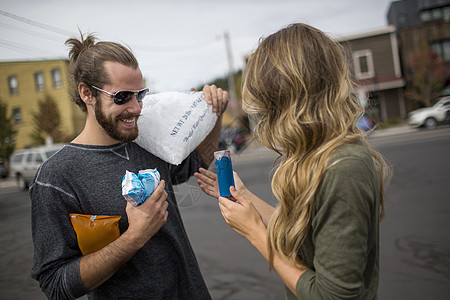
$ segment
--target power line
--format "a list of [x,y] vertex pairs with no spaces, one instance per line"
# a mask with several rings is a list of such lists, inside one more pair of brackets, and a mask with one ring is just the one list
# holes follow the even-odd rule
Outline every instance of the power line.
[[[47,55],[49,54],[49,50],[41,48],[34,47],[29,45],[26,45],[5,40],[0,39],[0,47],[2,47],[24,54],[36,56],[37,52],[44,53]],[[57,55],[57,52],[52,52],[55,53],[50,55]]]
[[2,10],[0,10],[0,14],[19,21],[25,23],[29,24],[33,26],[41,28],[46,30],[66,36],[71,36],[75,33],[68,31],[55,27],[42,23],[25,18]]
[[10,24],[0,22],[0,26],[6,28],[19,32],[23,33],[28,34],[34,37],[39,37],[55,42],[61,42],[59,38],[55,40],[55,36],[51,36],[47,34],[43,33],[37,31],[24,28]]
[[217,43],[221,37],[217,37],[214,39],[205,40],[200,42],[198,41],[190,44],[176,45],[164,45],[166,46],[150,45],[152,46],[135,44],[133,46],[133,50],[137,51],[158,53],[159,52],[165,53],[172,52],[184,52],[195,51],[200,49],[205,48]]

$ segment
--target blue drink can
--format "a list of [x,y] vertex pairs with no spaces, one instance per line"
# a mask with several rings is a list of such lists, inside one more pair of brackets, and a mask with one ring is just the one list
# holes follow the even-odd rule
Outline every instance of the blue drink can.
[[227,197],[231,196],[230,189],[231,186],[235,186],[232,166],[230,150],[223,150],[214,152],[215,162],[218,180],[220,196],[223,197]]

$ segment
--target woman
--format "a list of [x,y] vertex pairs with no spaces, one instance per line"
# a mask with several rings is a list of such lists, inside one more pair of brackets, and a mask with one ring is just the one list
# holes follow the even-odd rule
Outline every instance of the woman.
[[293,24],[264,39],[249,59],[243,89],[243,107],[246,112],[257,117],[256,135],[263,144],[280,155],[281,162],[272,179],[272,191],[280,203],[275,209],[246,189],[236,173],[236,188],[229,188],[235,201],[218,196],[216,175],[204,169],[197,173],[198,183],[204,192],[219,199],[220,210],[228,225],[251,242],[261,253],[284,282],[287,288],[287,299],[377,299],[379,268],[379,222],[384,213],[383,190],[390,173],[389,168],[381,155],[368,145],[362,130],[357,127],[357,121],[364,111],[352,88],[351,73],[342,47],[319,30],[304,24]]

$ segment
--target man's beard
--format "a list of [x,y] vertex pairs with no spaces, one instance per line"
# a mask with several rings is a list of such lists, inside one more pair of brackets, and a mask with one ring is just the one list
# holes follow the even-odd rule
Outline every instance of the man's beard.
[[135,140],[138,136],[138,130],[137,125],[133,128],[129,128],[128,130],[121,132],[118,124],[120,119],[126,119],[135,117],[136,125],[137,123],[138,115],[130,114],[122,114],[113,119],[110,117],[108,118],[103,112],[101,103],[97,102],[95,105],[95,116],[97,121],[100,125],[111,138],[117,140],[121,142],[127,142]]

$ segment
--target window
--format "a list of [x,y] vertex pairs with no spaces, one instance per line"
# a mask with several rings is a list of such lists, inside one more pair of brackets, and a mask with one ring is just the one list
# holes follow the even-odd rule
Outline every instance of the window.
[[443,56],[444,61],[450,61],[450,40],[447,40],[442,43],[443,47],[443,53],[442,58]]
[[21,163],[23,158],[24,154],[18,154],[14,156],[12,162],[16,164]]
[[14,95],[18,94],[18,81],[16,77],[17,76],[12,76],[8,77],[8,83],[9,91],[10,95]]
[[449,22],[450,20],[450,6],[446,6],[448,7],[444,7],[443,12],[443,18],[445,22]]
[[29,153],[26,158],[26,161],[28,165],[32,162],[33,154],[34,153]]
[[54,69],[51,71],[52,77],[52,81],[54,89],[55,88],[60,88],[62,85],[62,81],[60,69]]
[[20,107],[16,107],[12,109],[12,114],[13,120],[15,125],[19,125],[22,124],[21,110]]
[[45,89],[44,78],[43,72],[36,72],[35,75],[35,80],[36,90],[39,91],[43,91]]
[[432,18],[435,19],[435,20],[443,18],[442,17],[443,13],[442,9],[438,8],[439,9],[434,9],[431,11],[432,15]]
[[420,14],[420,18],[421,22],[427,22],[435,20],[443,20],[446,22],[450,21],[450,6],[444,6],[446,7],[442,7],[421,11]]
[[366,50],[355,51],[353,54],[353,58],[355,69],[355,74],[357,79],[366,79],[374,77],[374,69],[373,64],[372,53],[370,50],[366,49]]
[[49,158],[54,155],[58,150],[59,152],[59,149],[55,149],[57,150],[50,150],[45,152],[47,158]]
[[440,41],[432,43],[430,47],[432,51],[436,52],[439,56],[445,62],[449,62],[450,60],[450,39],[448,39],[446,40]]
[[41,154],[40,153],[36,153],[35,162],[35,163],[39,164],[43,163],[43,159]]
[[432,18],[432,16],[430,11],[424,11],[420,13],[420,19],[422,22],[426,22],[431,20]]

